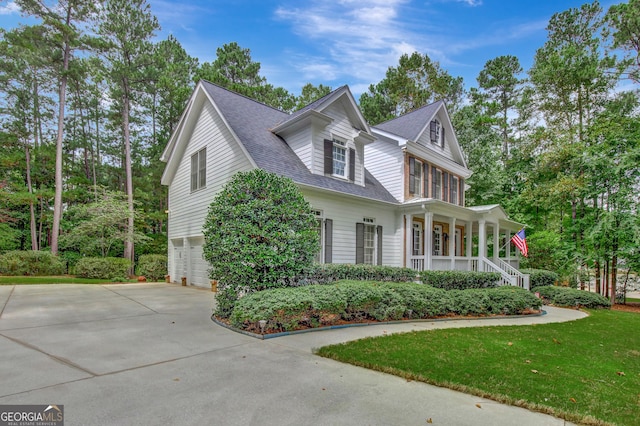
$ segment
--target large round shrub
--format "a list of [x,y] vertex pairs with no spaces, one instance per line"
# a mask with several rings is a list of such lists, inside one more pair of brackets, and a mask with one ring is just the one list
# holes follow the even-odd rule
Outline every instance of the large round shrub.
[[319,249],[319,236],[314,227],[315,221],[310,206],[292,180],[257,169],[252,171],[237,173],[215,198],[210,206],[204,226],[204,258],[211,264],[210,277],[219,281],[218,288],[216,316],[226,317],[230,315],[235,302],[241,294],[285,286],[312,264],[314,255]]

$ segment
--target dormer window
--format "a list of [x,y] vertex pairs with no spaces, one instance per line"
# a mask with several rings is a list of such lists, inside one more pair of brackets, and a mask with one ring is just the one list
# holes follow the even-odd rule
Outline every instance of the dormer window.
[[444,129],[441,124],[439,120],[435,119],[430,122],[430,139],[432,143],[444,147]]
[[330,175],[337,178],[347,179],[352,182],[355,180],[355,168],[356,152],[354,148],[348,147],[347,141],[336,138],[324,140],[324,171],[325,175]]
[[333,146],[332,150],[333,158],[333,170],[332,174],[336,176],[342,177],[346,177],[347,159],[347,153],[346,142],[335,139],[333,139]]

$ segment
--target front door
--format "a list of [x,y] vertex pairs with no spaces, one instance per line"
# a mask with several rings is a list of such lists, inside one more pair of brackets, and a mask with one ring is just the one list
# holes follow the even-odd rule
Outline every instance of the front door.
[[423,249],[424,245],[423,244],[423,227],[421,222],[414,222],[413,225],[412,251],[413,256],[419,256],[424,254]]
[[442,225],[434,225],[433,230],[433,255],[436,256],[441,256],[443,252],[442,249],[443,249],[442,244],[443,244],[442,239]]

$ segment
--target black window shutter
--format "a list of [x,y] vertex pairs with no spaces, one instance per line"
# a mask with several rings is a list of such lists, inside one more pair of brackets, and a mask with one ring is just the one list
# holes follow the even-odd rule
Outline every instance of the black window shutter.
[[425,162],[424,166],[423,177],[424,182],[423,184],[424,192],[424,196],[425,198],[429,198],[429,188],[428,184],[429,170],[429,164]]
[[355,149],[351,148],[349,150],[349,180],[354,181],[355,181]]
[[364,263],[364,223],[356,223],[356,256],[355,263],[360,264]]
[[409,157],[409,193],[414,195],[415,191],[415,158],[411,157]]
[[459,179],[460,188],[459,191],[459,204],[460,206],[464,206],[464,194],[465,182],[463,178]]
[[432,143],[437,143],[437,123],[435,120],[430,122],[430,139]]
[[325,139],[324,142],[324,174],[333,174],[333,141]]
[[432,198],[437,199],[439,198],[436,193],[436,187],[437,171],[436,167],[431,166],[432,174],[432,187],[431,194]]
[[377,257],[376,264],[378,265],[382,265],[383,241],[383,227],[379,225],[378,227],[377,225]]
[[443,172],[443,201],[445,201],[445,202],[449,200],[449,175],[447,172]]
[[332,263],[332,253],[333,225],[333,221],[330,219],[325,219],[325,244],[324,263]]
[[441,142],[440,140],[441,147],[444,147],[445,143],[445,131],[444,127],[441,127]]

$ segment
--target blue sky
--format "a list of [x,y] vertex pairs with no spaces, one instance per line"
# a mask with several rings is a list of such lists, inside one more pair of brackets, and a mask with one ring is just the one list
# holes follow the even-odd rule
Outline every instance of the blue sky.
[[[531,66],[536,49],[542,46],[546,38],[546,26],[552,14],[583,5],[587,0],[305,0],[192,0],[186,1],[148,0],[162,27],[157,39],[162,39],[173,33],[189,54],[206,63],[215,59],[216,48],[233,41],[251,50],[253,60],[261,63],[261,73],[272,85],[284,87],[297,95],[305,83],[324,84],[335,88],[347,83],[357,99],[369,84],[381,81],[388,67],[397,65],[399,56],[404,53],[421,52],[436,60],[453,76],[463,76],[466,88],[477,86],[476,78],[486,61],[501,55],[511,54],[518,57],[525,70]],[[11,0],[0,0],[0,26],[8,28],[25,21]],[[605,0],[600,2],[604,8],[621,1]]]

